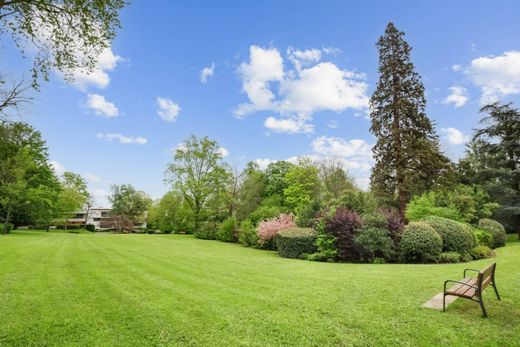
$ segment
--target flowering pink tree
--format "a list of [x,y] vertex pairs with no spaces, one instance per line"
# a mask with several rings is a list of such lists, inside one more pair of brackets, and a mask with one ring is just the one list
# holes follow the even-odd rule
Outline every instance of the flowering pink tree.
[[294,220],[294,216],[291,214],[280,214],[279,216],[274,218],[263,221],[258,225],[257,231],[260,243],[263,244],[268,242],[273,239],[278,232],[285,229],[296,227]]

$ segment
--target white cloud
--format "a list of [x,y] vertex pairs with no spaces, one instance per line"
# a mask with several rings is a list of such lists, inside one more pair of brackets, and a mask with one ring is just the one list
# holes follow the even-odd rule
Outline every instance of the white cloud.
[[458,108],[463,106],[467,103],[468,99],[467,90],[465,87],[459,86],[453,86],[449,88],[450,94],[441,102],[444,104],[453,104],[455,108]]
[[91,194],[96,198],[104,198],[110,196],[110,192],[107,191],[103,189],[95,189],[91,191]]
[[113,53],[111,47],[108,47],[101,52],[97,64],[93,70],[89,72],[84,69],[77,69],[73,74],[73,85],[82,90],[86,90],[91,86],[103,89],[109,85],[110,79],[108,72],[116,68],[118,63],[124,59],[122,57]]
[[508,51],[499,56],[480,57],[472,61],[467,71],[467,73],[475,85],[479,86],[482,92],[481,101],[483,104],[495,101],[502,97],[513,94],[520,94],[520,51]]
[[264,126],[269,129],[275,132],[280,133],[296,134],[297,133],[310,133],[314,131],[314,126],[305,122],[305,120],[301,119],[292,119],[288,118],[284,119],[277,119],[273,117],[268,117],[264,122]]
[[260,111],[271,111],[279,114],[283,119],[279,120],[273,117],[266,118],[265,126],[272,125],[271,129],[289,133],[301,132],[305,133],[312,132],[313,126],[309,124],[314,113],[325,110],[341,112],[349,108],[360,110],[368,108],[367,84],[363,81],[364,75],[341,69],[331,62],[320,62],[322,55],[322,51],[315,49],[300,51],[290,47],[287,51],[288,59],[296,69],[284,71],[284,61],[278,50],[274,48],[264,49],[257,46],[250,46],[250,62],[242,63],[239,69],[239,75],[242,81],[244,91],[251,102],[239,105],[235,111],[236,117],[243,117],[249,114]]
[[456,72],[460,71],[462,67],[460,66],[462,65],[457,64],[453,64],[455,65],[451,65],[453,66],[451,67],[454,72]]
[[57,175],[62,175],[65,171],[65,167],[57,161],[50,161],[50,163],[54,171]]
[[336,129],[338,126],[338,122],[335,120],[331,120],[327,125],[328,127],[332,129]]
[[341,138],[322,136],[313,140],[311,146],[314,152],[318,154],[334,157],[358,157],[370,159],[372,158],[372,146],[368,144],[365,140],[359,139],[346,140]]
[[157,102],[159,109],[157,113],[162,119],[168,122],[175,122],[181,109],[179,105],[175,103],[171,100],[167,98],[157,97]]
[[90,183],[110,183],[109,181],[98,176],[90,173],[89,173],[84,176],[86,180]]
[[451,145],[458,145],[463,144],[469,141],[469,137],[470,136],[466,135],[456,128],[449,127],[447,128],[441,128],[441,133],[446,142]]
[[112,118],[119,116],[119,111],[115,104],[106,100],[105,97],[97,94],[88,94],[86,104],[88,108],[94,110],[95,114],[99,115],[103,115],[107,117]]
[[259,158],[253,161],[259,166],[260,170],[265,170],[269,164],[270,164],[276,161],[266,158]]
[[104,134],[102,133],[98,133],[97,136],[98,138],[103,139],[109,142],[116,140],[123,144],[136,144],[143,145],[147,143],[147,139],[142,137],[126,136],[123,135],[118,133],[108,133]]
[[224,158],[228,156],[229,155],[229,151],[225,148],[224,147],[220,147],[219,150],[219,151],[222,156],[222,158]]
[[212,63],[211,66],[203,68],[200,73],[200,79],[201,83],[206,84],[209,78],[213,76],[214,74],[215,67],[215,63]]

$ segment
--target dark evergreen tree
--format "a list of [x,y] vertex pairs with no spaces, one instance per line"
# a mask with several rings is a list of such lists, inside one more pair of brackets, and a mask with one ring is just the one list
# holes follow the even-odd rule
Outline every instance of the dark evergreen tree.
[[462,174],[462,179],[469,183],[477,183],[483,185],[490,196],[501,205],[495,212],[495,216],[510,229],[515,230],[520,235],[520,110],[515,108],[510,104],[494,103],[483,107],[480,111],[489,114],[480,121],[484,127],[477,130],[473,140],[469,145],[466,157],[459,164],[459,170]]
[[450,161],[440,151],[434,125],[427,116],[425,112],[426,101],[424,95],[424,87],[410,57],[411,48],[404,38],[404,33],[399,30],[390,22],[377,44],[379,55],[379,79],[377,87],[370,100],[371,106],[370,114],[372,123],[370,130],[378,138],[373,150],[376,162],[371,175],[371,187],[373,191],[387,199],[393,201],[397,199],[401,216],[404,216],[406,205],[413,194],[436,188],[447,175],[452,172]]

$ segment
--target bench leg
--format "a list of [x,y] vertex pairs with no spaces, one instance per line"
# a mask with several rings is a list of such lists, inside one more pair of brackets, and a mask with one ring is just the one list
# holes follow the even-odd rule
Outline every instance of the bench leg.
[[443,312],[445,312],[445,301],[446,295],[447,294],[443,293]]
[[482,296],[481,294],[478,298],[478,301],[482,311],[482,316],[483,318],[487,318],[488,316],[485,308],[484,305],[482,297]]
[[492,281],[492,286],[494,289],[496,296],[499,301],[501,301],[501,299],[498,291],[496,285],[494,278],[493,276]]

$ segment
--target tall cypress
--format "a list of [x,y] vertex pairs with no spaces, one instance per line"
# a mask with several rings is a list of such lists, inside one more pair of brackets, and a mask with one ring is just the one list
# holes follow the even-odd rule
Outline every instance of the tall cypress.
[[410,57],[411,47],[404,39],[404,33],[396,28],[393,23],[389,23],[384,34],[376,44],[379,51],[379,79],[377,87],[370,100],[371,132],[378,138],[373,150],[374,158],[376,162],[371,175],[371,187],[374,192],[392,201],[397,200],[400,212],[403,217],[406,206],[412,195],[434,188],[439,183],[439,179],[450,171],[450,161],[439,151],[439,141],[433,124],[425,113],[426,101],[424,95],[424,88],[419,75],[415,70]]

